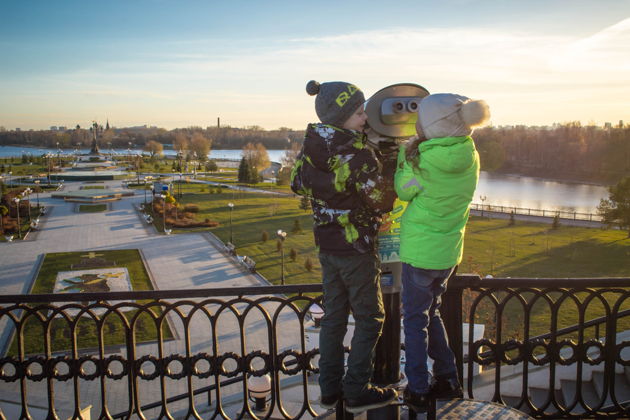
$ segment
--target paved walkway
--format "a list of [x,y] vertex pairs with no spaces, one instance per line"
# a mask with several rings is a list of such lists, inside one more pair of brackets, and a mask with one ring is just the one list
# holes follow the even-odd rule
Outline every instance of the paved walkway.
[[[51,198],[49,194],[40,194],[40,201],[48,210],[40,225],[40,230],[25,240],[0,244],[0,294],[24,294],[29,292],[40,260],[45,253],[118,249],[141,249],[157,289],[162,290],[266,285],[259,277],[245,272],[228,257],[214,247],[206,234],[183,234],[166,236],[158,233],[141,219],[134,207],[144,201],[144,194],[109,203],[109,211],[98,213],[78,213],[75,208],[80,204]],[[230,350],[240,354],[241,341],[237,317],[224,316],[217,328],[219,354]],[[212,353],[211,326],[206,315],[191,319],[190,351]],[[267,327],[261,328],[262,317],[253,310],[245,330],[248,351],[255,349],[269,350]],[[300,339],[299,326],[292,315],[283,313],[278,334],[279,348],[295,348]],[[108,404],[113,412],[126,410],[128,388],[121,382],[108,381]],[[171,314],[171,323],[178,332],[178,339],[164,342],[163,354],[186,354],[186,340],[183,333],[182,322],[177,315]],[[91,411],[94,417],[99,411],[101,393],[99,381],[81,381],[81,402],[90,402],[98,409]],[[157,381],[140,381],[142,405],[160,400],[160,385]],[[28,381],[29,403],[46,405],[46,383]],[[59,406],[67,405],[72,401],[64,401],[64,397],[72,398],[73,383],[56,382],[55,389]],[[0,400],[9,398],[19,401],[19,383],[0,382]],[[168,381],[168,395],[187,392],[186,380]],[[136,345],[137,357],[147,354],[158,355],[160,351],[155,343]],[[0,349],[7,345],[10,331],[5,322],[0,322]],[[243,395],[240,385],[223,391],[223,395]],[[121,188],[121,181],[108,181],[105,188]],[[69,183],[64,188],[71,190],[80,188],[81,183]],[[196,385],[208,385],[207,379],[203,384],[195,380]]]

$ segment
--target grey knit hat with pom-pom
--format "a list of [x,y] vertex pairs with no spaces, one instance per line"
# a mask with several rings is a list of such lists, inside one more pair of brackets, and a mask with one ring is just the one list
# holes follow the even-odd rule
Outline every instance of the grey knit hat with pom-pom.
[[474,128],[486,124],[490,118],[490,113],[489,108],[485,101],[479,100],[474,100],[467,97],[455,94],[444,93],[429,95],[421,99],[418,109],[418,119],[416,125],[417,130],[423,134],[427,139],[448,137],[455,136],[470,136]]
[[361,90],[354,85],[346,82],[336,81],[332,82],[320,83],[312,80],[307,83],[306,90],[310,96],[317,95],[315,101],[315,107],[317,115],[322,123],[341,127],[356,110],[360,106],[365,102],[365,97]]

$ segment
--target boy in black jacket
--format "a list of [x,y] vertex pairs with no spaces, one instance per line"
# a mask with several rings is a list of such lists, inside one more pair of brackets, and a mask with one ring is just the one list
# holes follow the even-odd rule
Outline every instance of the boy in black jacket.
[[[356,413],[390,404],[397,396],[396,390],[377,387],[369,383],[373,370],[374,350],[382,328],[384,312],[380,287],[380,264],[376,251],[376,238],[382,214],[391,211],[395,196],[393,188],[394,158],[378,160],[374,151],[366,145],[366,137],[363,131],[367,117],[363,107],[365,100],[363,93],[354,85],[344,82],[318,83],[312,80],[306,85],[309,95],[316,95],[315,108],[321,123],[309,124],[303,146],[292,173],[291,188],[296,193],[310,198],[313,211],[315,241],[318,247],[323,276],[324,308],[320,334],[320,370],[321,406],[331,409],[343,395],[347,410]],[[347,363],[347,371],[344,377],[344,354],[343,341],[350,311],[355,318],[355,328]]]

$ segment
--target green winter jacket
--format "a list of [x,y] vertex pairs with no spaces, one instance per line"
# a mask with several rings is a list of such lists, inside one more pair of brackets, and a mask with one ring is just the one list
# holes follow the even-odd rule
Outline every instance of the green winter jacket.
[[479,176],[479,158],[472,137],[466,136],[435,138],[419,144],[419,166],[415,170],[412,164],[406,160],[405,149],[401,147],[398,158],[398,165],[395,175],[395,189],[400,199],[409,203],[401,219],[400,253],[401,261],[418,268],[431,269],[448,269],[460,263],[462,258],[464,233],[469,214],[469,207],[474,194]]

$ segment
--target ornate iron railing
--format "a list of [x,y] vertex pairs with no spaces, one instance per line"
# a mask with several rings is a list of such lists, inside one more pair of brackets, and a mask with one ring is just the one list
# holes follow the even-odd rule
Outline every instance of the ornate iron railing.
[[[90,405],[92,418],[186,419],[217,418],[310,418],[322,411],[317,404],[317,343],[309,342],[311,323],[307,309],[314,303],[321,303],[321,285],[301,285],[198,290],[0,296],[0,343],[5,343],[0,364],[0,400],[16,402],[17,415],[12,417],[5,412],[0,418],[35,418],[38,411],[44,418],[86,418],[80,413]],[[572,417],[576,418],[629,417],[630,382],[624,382],[630,365],[629,310],[630,279],[482,279],[477,276],[459,275],[451,279],[442,310],[468,397],[506,403],[540,418]],[[248,398],[255,378],[271,377],[267,406],[260,410]],[[474,337],[474,323],[485,325],[484,337]],[[465,331],[471,339],[464,349]],[[462,327],[462,321],[470,324],[466,332]]]
[[[310,401],[317,397],[310,389],[310,375],[318,372],[316,346],[307,346],[305,331],[310,304],[320,302],[321,285],[190,290],[9,296],[0,297],[0,328],[14,331],[7,343],[6,355],[0,361],[0,394],[13,395],[20,408],[20,418],[29,418],[42,406],[47,418],[82,418],[82,409],[91,404],[92,418],[106,419],[121,418],[237,418],[247,414],[255,419],[279,415],[289,418],[317,415]],[[270,376],[269,404],[265,410],[257,411],[247,397],[252,377]]]
[[[464,275],[451,279],[444,301],[443,313],[453,315],[445,318],[450,340],[460,366],[464,367],[466,389],[469,397],[509,404],[538,418],[627,418],[630,414],[630,313],[630,278],[539,279],[485,278]],[[464,349],[462,339],[462,321],[468,323],[467,337],[473,337]],[[474,323],[483,323],[485,327],[484,337],[474,337]]]

